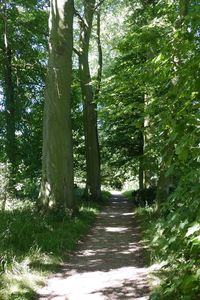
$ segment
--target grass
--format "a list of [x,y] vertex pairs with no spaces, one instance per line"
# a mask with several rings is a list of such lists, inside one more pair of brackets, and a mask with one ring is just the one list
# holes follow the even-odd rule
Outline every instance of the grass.
[[103,205],[108,203],[111,197],[112,196],[110,192],[103,190],[102,193],[102,201]]
[[[75,218],[71,219],[66,216],[60,216],[50,213],[46,215],[36,214],[33,205],[23,203],[12,210],[0,212],[0,254],[5,260],[7,265],[5,272],[1,272],[0,279],[0,300],[10,300],[15,299],[24,300],[31,299],[39,286],[43,285],[48,274],[56,270],[59,265],[76,246],[78,241],[86,234],[91,226],[94,222],[99,208],[97,204],[81,201],[81,190],[77,188],[76,195],[77,201],[79,208],[79,213]],[[109,195],[106,191],[102,197],[107,200]]]
[[133,199],[132,192],[135,190],[127,190],[129,191],[124,191],[122,194],[123,196],[129,200],[132,200]]

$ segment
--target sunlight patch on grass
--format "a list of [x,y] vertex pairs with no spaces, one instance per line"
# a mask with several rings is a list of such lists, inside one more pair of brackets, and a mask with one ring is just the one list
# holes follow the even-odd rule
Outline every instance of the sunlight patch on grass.
[[40,287],[45,284],[44,276],[42,273],[31,270],[29,266],[26,262],[24,262],[20,264],[16,264],[14,269],[11,271],[6,272],[2,277],[2,283],[4,287],[0,290],[0,299],[10,300],[11,299],[25,299],[30,298],[30,296],[34,294],[34,290],[35,292],[39,286]]
[[127,190],[129,191],[124,191],[122,194],[123,196],[129,200],[132,200],[133,198],[132,194],[133,190]]

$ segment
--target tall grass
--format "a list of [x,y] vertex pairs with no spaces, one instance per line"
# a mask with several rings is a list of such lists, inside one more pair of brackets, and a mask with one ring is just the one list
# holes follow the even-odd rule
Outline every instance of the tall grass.
[[45,215],[41,215],[35,212],[33,205],[22,203],[13,209],[8,211],[0,212],[0,256],[6,263],[5,272],[1,265],[0,286],[0,299],[4,300],[21,299],[19,300],[31,299],[38,286],[44,283],[46,277],[49,272],[55,271],[61,261],[67,257],[68,253],[76,247],[77,241],[85,234],[93,223],[98,209],[97,204],[85,202],[80,200],[81,196],[81,191],[77,189],[76,195],[79,211],[78,215],[72,219],[66,216],[61,216],[50,213]]

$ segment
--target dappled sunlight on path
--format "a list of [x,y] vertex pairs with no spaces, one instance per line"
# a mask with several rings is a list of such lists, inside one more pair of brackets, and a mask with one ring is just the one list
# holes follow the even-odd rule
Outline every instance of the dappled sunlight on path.
[[139,228],[136,224],[135,217],[130,204],[119,195],[114,195],[109,206],[108,206],[98,215],[95,227],[91,231],[85,240],[79,244],[79,249],[70,258],[69,263],[63,264],[60,272],[52,276],[48,281],[46,286],[38,291],[38,300],[82,300],[89,299],[97,300],[110,299],[114,300],[121,299],[130,299],[145,300],[149,299],[149,289],[147,283],[147,279],[148,269],[144,267],[142,245],[139,239]]

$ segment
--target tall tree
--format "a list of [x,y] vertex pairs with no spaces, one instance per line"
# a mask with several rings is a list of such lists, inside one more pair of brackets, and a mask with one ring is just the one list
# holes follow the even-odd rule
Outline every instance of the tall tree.
[[74,7],[73,0],[50,0],[49,32],[49,56],[44,114],[43,135],[42,181],[39,199],[39,205],[46,207],[54,206],[59,210],[73,208],[73,163],[72,140],[71,115],[71,91],[72,69],[73,30],[73,17]]
[[3,22],[3,28],[2,43],[1,47],[3,55],[3,60],[4,76],[3,80],[4,84],[3,84],[5,100],[6,130],[6,151],[9,162],[11,166],[11,179],[15,174],[17,164],[16,159],[16,138],[15,134],[16,124],[15,120],[16,110],[15,108],[16,104],[15,92],[13,79],[13,75],[12,56],[13,55],[12,46],[10,40],[10,36],[11,32],[8,23],[8,13],[9,5],[4,1],[1,5],[1,14]]
[[[94,88],[92,84],[92,80],[90,71],[89,58],[89,51],[91,36],[94,15],[96,8],[96,0],[90,0],[88,1],[84,0],[83,3],[84,13],[84,17],[77,13],[80,21],[80,36],[79,43],[80,49],[77,53],[79,58],[79,71],[83,103],[84,132],[85,136],[86,156],[87,181],[86,186],[86,197],[90,196],[94,201],[98,201],[101,197],[100,169],[100,159],[99,146],[97,126],[97,106]],[[99,93],[99,85],[101,73],[101,65],[100,66],[98,77],[98,91],[96,95]],[[100,41],[98,37],[98,48],[100,51]],[[100,21],[98,18],[98,30],[100,25]],[[100,57],[100,65],[102,60]],[[101,4],[99,3],[97,6]]]

